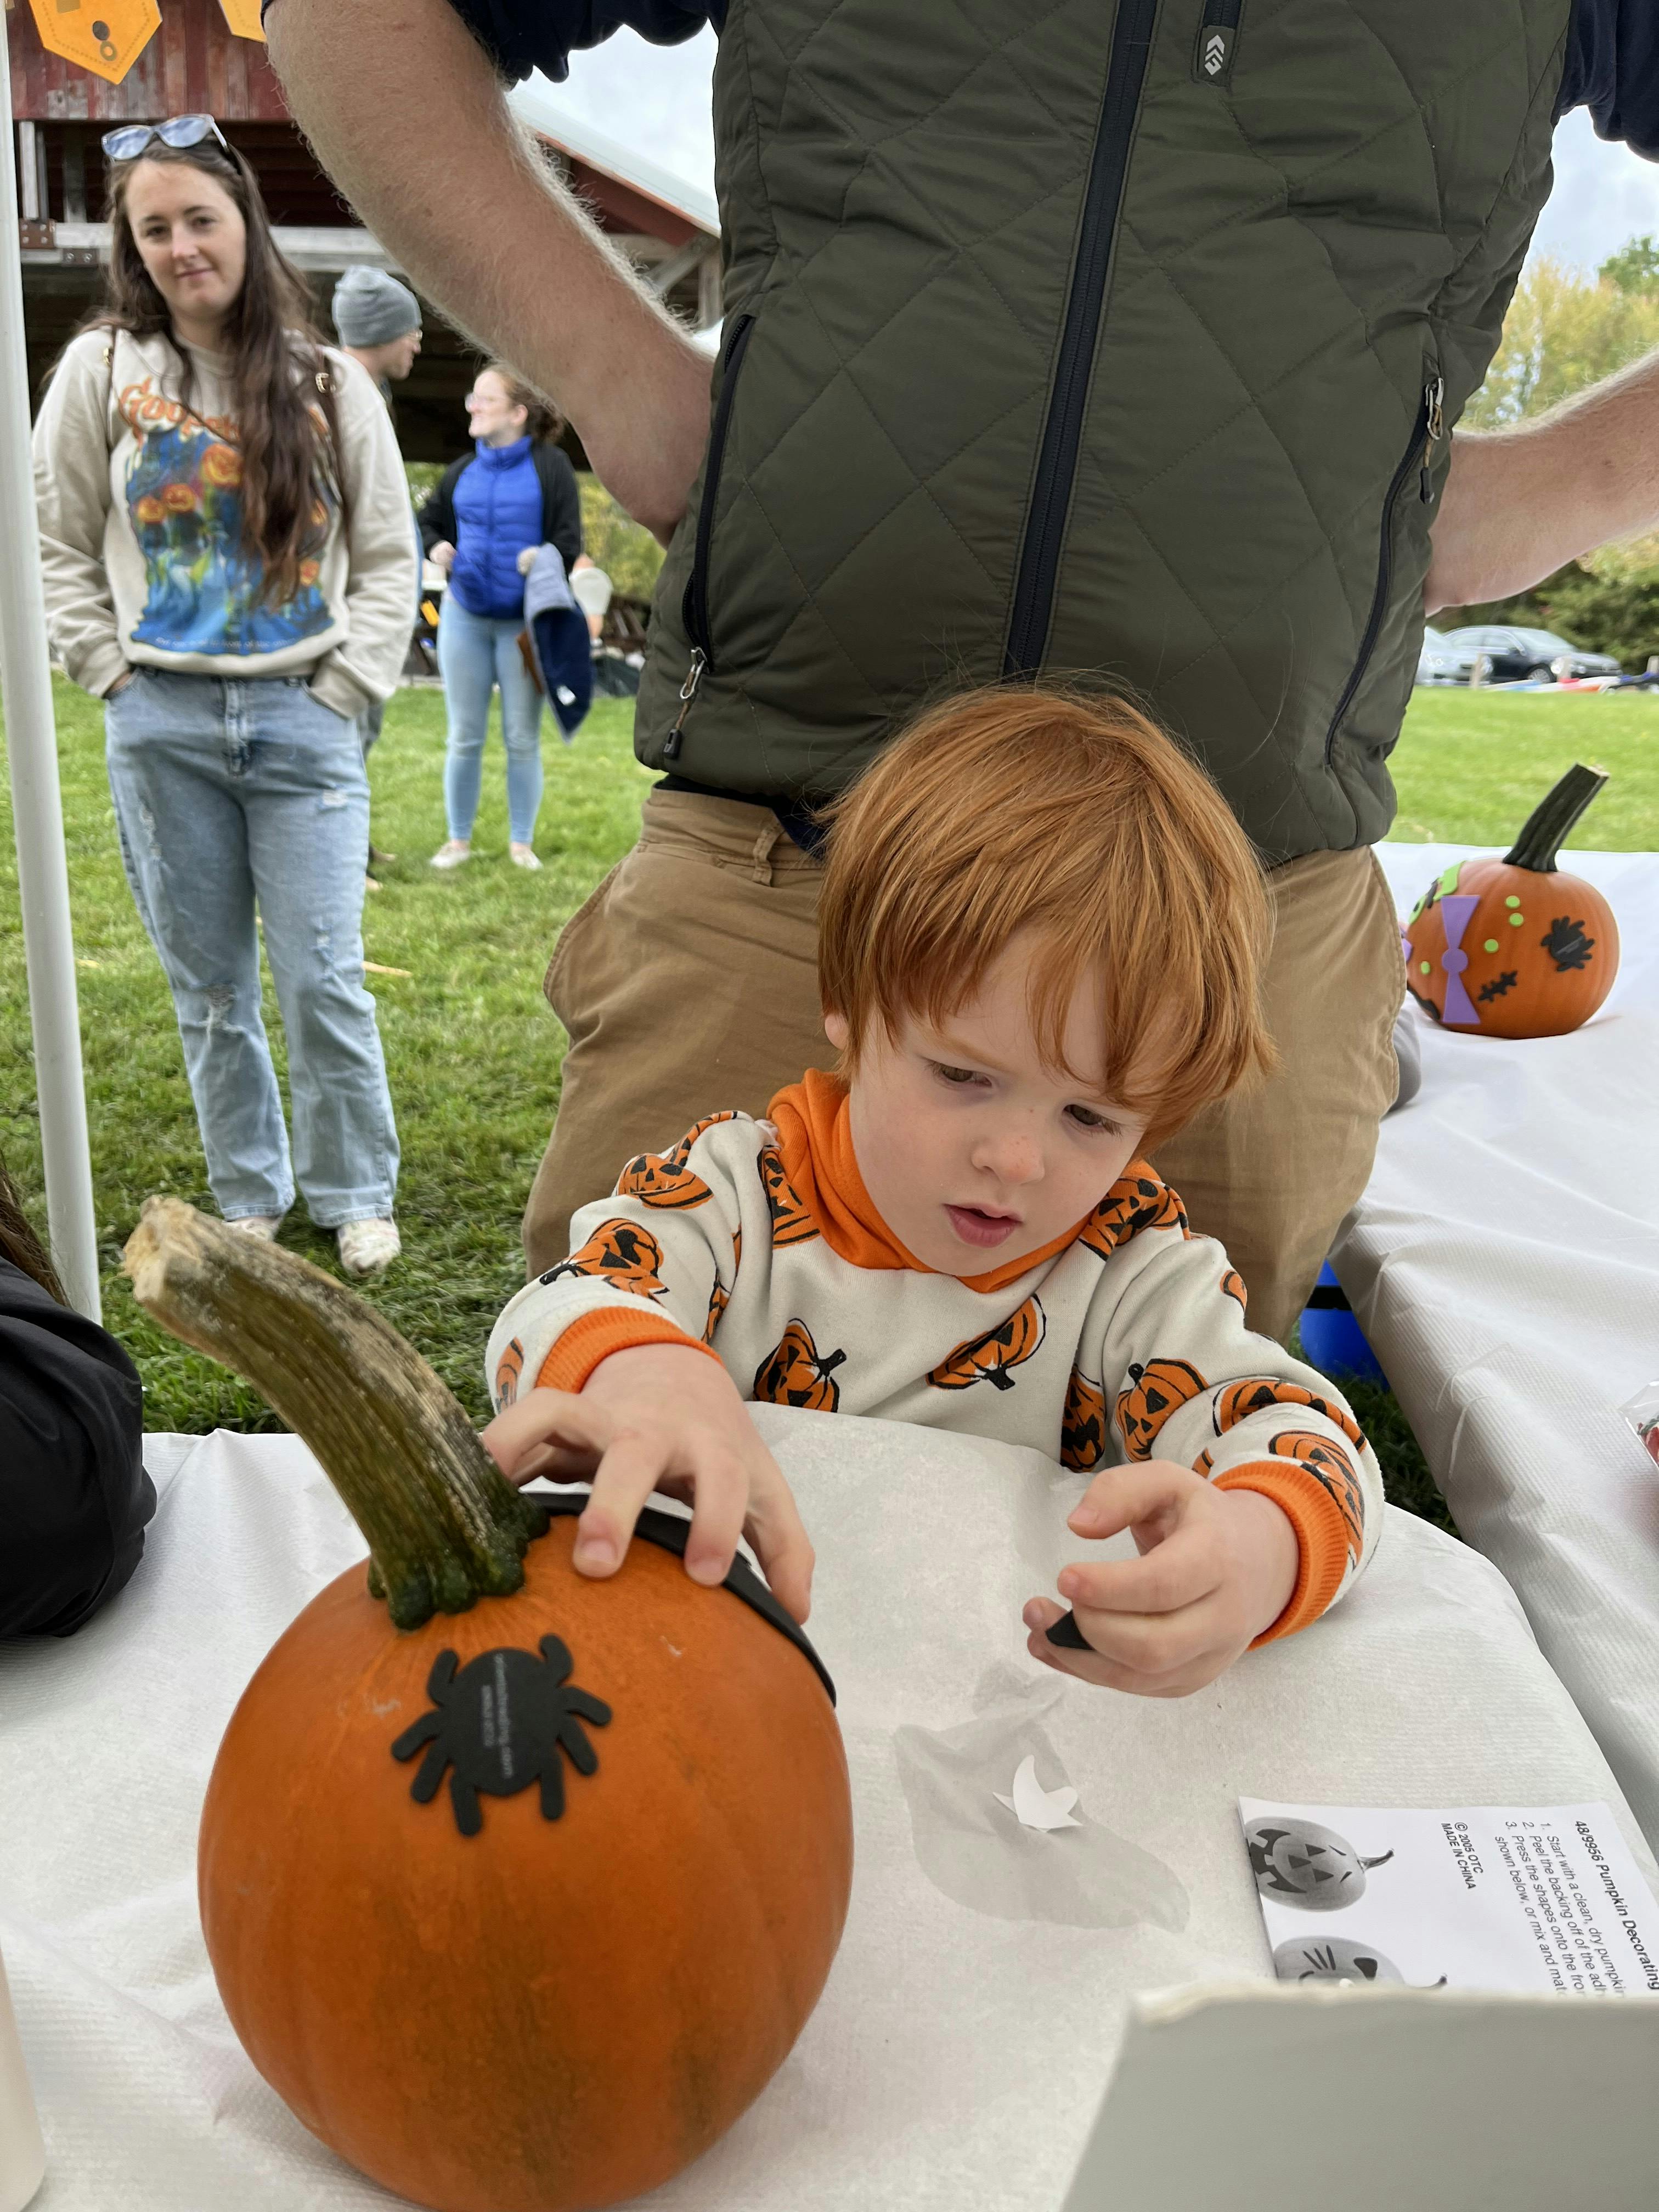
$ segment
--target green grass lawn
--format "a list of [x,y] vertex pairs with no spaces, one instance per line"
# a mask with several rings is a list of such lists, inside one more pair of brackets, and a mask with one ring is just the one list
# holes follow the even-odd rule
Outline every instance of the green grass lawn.
[[[632,840],[647,776],[632,761],[629,706],[602,702],[570,748],[546,739],[547,786],[538,843],[544,870],[530,876],[508,865],[501,750],[492,743],[472,864],[439,877],[425,863],[442,839],[443,701],[435,690],[401,692],[371,760],[376,842],[398,854],[366,907],[365,938],[404,1148],[398,1208],[405,1256],[368,1294],[431,1360],[477,1419],[487,1414],[481,1355],[490,1322],[520,1278],[518,1218],[556,1103],[562,1036],[540,997],[539,982],[557,929]],[[149,1427],[193,1431],[278,1425],[261,1400],[224,1370],[167,1338],[135,1307],[118,1262],[144,1194],[159,1189],[210,1206],[169,997],[122,878],[102,758],[101,710],[64,683],[56,687],[106,1322],[132,1351],[146,1379]],[[1507,840],[1547,786],[1577,757],[1608,768],[1613,779],[1582,828],[1583,845],[1639,849],[1659,843],[1659,701],[1491,696],[1447,691],[1418,693],[1396,758],[1403,836],[1491,843]],[[41,1193],[38,1124],[28,1071],[28,1022],[8,791],[0,793],[0,1150],[32,1203]],[[1398,1406],[1382,1391],[1358,1394],[1397,1502],[1444,1516]],[[333,1243],[294,1212],[283,1241],[332,1267]],[[267,985],[266,1019],[282,1074],[282,1030]]]

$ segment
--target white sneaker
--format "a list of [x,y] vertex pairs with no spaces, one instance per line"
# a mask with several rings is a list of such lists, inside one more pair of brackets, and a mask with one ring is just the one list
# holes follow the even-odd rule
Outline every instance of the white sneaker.
[[452,870],[467,862],[471,858],[470,842],[450,840],[433,855],[428,864],[431,867],[440,870]]
[[394,1221],[388,1218],[371,1218],[342,1224],[337,1232],[340,1261],[347,1273],[360,1278],[378,1273],[399,1256],[402,1241]]
[[275,1242],[284,1215],[264,1216],[256,1214],[231,1218],[224,1224],[236,1232],[265,1242]]
[[531,845],[514,843],[510,847],[510,858],[514,865],[529,871],[539,871],[543,866]]

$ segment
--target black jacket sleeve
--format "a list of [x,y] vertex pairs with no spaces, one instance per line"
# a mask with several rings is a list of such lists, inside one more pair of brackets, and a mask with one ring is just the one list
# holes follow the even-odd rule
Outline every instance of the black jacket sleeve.
[[450,465],[416,514],[416,522],[424,554],[429,556],[435,544],[444,542],[457,544],[457,524],[453,503],[455,487],[464,469],[475,456],[468,453]]
[[1575,0],[1556,109],[1557,118],[1579,105],[1589,107],[1596,133],[1606,140],[1624,142],[1644,158],[1659,161],[1659,9],[1651,0]]
[[518,82],[537,69],[556,82],[566,80],[570,51],[598,46],[619,28],[628,27],[651,43],[668,46],[691,39],[707,21],[721,28],[726,0],[450,0],[454,8],[506,77]]
[[535,460],[543,497],[542,540],[557,548],[568,573],[584,548],[579,489],[574,469],[567,455],[557,447],[543,443],[535,448]]
[[115,1340],[80,1314],[64,1309],[19,1268],[0,1259],[0,1638],[36,1633],[68,1634],[82,1626],[130,1578],[143,1553],[144,1528],[154,1514],[156,1494],[142,1463],[143,1401],[137,1371]]

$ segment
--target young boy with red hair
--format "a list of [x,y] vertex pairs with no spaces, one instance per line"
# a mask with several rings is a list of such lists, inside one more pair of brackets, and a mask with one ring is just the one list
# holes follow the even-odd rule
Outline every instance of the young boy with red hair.
[[687,1570],[717,1583],[746,1532],[783,1603],[805,1618],[813,1555],[787,1486],[745,1411],[746,1400],[879,1416],[1033,1446],[1094,1478],[1068,1524],[1086,1539],[1133,1528],[1141,1558],[1070,1565],[1058,1580],[1085,1648],[1048,1639],[1063,1607],[1037,1596],[1024,1610],[1032,1655],[1089,1680],[1150,1694],[1183,1694],[1212,1680],[1250,1645],[1314,1621],[1364,1570],[1381,1526],[1381,1473],[1346,1403],[1324,1379],[1246,1327],[1244,1287],[1218,1243],[1191,1235],[1179,1200],[1141,1157],[1271,1060],[1256,989],[1267,913],[1258,866],[1231,811],[1200,769],[1125,702],[1012,689],[968,694],[927,714],[832,810],[821,908],[819,969],[827,1034],[842,1057],[840,1076],[811,1073],[774,1099],[766,1121],[722,1112],[624,1168],[613,1195],[577,1213],[570,1256],[510,1301],[492,1333],[488,1364],[498,1413],[484,1437],[510,1476],[594,1474],[574,1556],[584,1573],[613,1573],[653,1489],[693,1498]]

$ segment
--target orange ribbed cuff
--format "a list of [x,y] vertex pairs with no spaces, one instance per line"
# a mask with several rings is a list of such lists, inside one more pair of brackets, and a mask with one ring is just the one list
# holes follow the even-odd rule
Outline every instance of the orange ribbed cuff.
[[612,1353],[645,1345],[664,1343],[694,1350],[720,1362],[716,1353],[666,1317],[641,1306],[638,1312],[609,1306],[583,1314],[566,1328],[551,1347],[536,1378],[536,1385],[579,1394],[597,1367]]
[[1255,1639],[1250,1648],[1293,1634],[1319,1618],[1334,1601],[1350,1559],[1350,1532],[1339,1507],[1317,1479],[1291,1461],[1276,1458],[1236,1466],[1213,1479],[1216,1489],[1249,1489],[1267,1497],[1285,1513],[1296,1532],[1299,1553],[1297,1578],[1289,1603],[1276,1620]]

